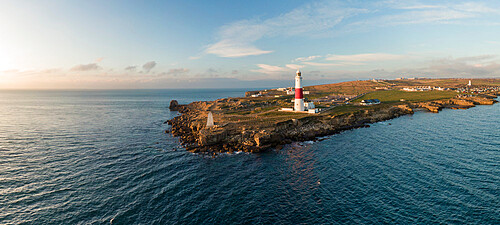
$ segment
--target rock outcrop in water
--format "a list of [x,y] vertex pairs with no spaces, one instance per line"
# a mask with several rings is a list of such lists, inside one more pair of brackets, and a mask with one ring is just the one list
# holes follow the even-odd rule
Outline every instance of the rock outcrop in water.
[[497,102],[496,100],[484,97],[469,97],[465,98],[456,98],[445,100],[441,100],[426,102],[416,103],[411,106],[417,108],[422,108],[426,109],[431,112],[437,113],[444,108],[457,109],[467,109],[475,106],[476,105],[491,105]]

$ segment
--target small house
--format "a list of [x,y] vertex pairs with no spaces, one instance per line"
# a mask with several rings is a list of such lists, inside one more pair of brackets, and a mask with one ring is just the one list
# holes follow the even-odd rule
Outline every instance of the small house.
[[364,99],[366,100],[362,100],[360,104],[363,105],[370,105],[379,104],[381,103],[380,100],[376,99]]

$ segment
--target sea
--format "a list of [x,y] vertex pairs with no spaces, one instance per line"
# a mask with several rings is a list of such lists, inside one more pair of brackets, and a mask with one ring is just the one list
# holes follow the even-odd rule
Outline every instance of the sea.
[[0,91],[0,224],[457,224],[500,224],[500,104],[489,106],[479,106],[466,110],[444,110],[438,114],[423,112],[373,124],[369,127],[346,131],[314,141],[294,143],[281,149],[258,154],[242,153],[222,154],[215,157],[189,152],[182,148],[178,139],[165,132],[170,127],[163,122],[179,114],[168,110],[169,102],[174,99],[181,103],[244,96],[244,89],[210,89],[172,90],[21,91]]

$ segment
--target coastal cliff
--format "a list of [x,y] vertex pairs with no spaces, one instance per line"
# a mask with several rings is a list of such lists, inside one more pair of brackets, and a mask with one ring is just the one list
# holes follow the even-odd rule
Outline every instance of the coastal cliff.
[[230,102],[229,106],[222,105],[229,108],[244,104],[248,104],[236,99],[231,100],[225,99],[209,102],[194,102],[187,105],[180,105],[175,101],[171,101],[171,109],[180,111],[181,115],[167,121],[171,126],[172,135],[178,137],[187,150],[194,152],[214,153],[239,151],[250,152],[260,152],[275,148],[279,148],[283,145],[298,141],[314,140],[318,137],[334,134],[344,130],[368,126],[368,124],[392,119],[400,116],[414,113],[414,109],[423,109],[436,113],[445,108],[456,109],[465,109],[479,105],[491,105],[498,101],[487,97],[468,97],[412,103],[380,105],[375,107],[365,107],[354,111],[336,114],[326,112],[321,114],[305,115],[299,118],[295,118],[289,113],[290,119],[281,119],[265,120],[265,118],[255,119],[250,124],[239,121],[221,121],[212,127],[206,127],[206,116],[209,110],[220,117],[224,115],[216,110],[221,108],[220,103]]
[[356,128],[366,126],[367,123],[372,123],[390,119],[403,115],[413,113],[412,109],[405,105],[393,106],[376,110],[367,110],[335,116],[323,115],[319,115],[309,116],[298,119],[292,119],[271,123],[265,123],[257,124],[258,130],[254,127],[250,128],[246,126],[218,126],[207,128],[204,124],[192,119],[193,115],[191,115],[200,109],[192,109],[193,105],[187,105],[184,109],[188,109],[185,113],[168,121],[172,128],[172,134],[179,137],[183,145],[189,150],[196,152],[230,152],[234,151],[257,152],[265,151],[270,148],[296,141],[314,140],[317,137],[333,134],[343,130]]

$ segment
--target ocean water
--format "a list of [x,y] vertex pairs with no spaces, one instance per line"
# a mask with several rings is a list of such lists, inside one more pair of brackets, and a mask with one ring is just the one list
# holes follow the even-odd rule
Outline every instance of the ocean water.
[[419,112],[413,115],[374,124],[370,127],[348,131],[313,142],[294,143],[281,150],[258,154],[225,154],[214,158],[183,151],[177,139],[163,132],[169,126],[162,123],[177,114],[168,110],[169,100],[175,99],[182,103],[243,95],[244,90],[228,89],[224,90],[141,90],[119,91],[0,91],[0,224],[266,224],[427,224],[434,223],[457,224],[500,224],[500,105],[480,106],[467,110],[445,110],[438,114]]

